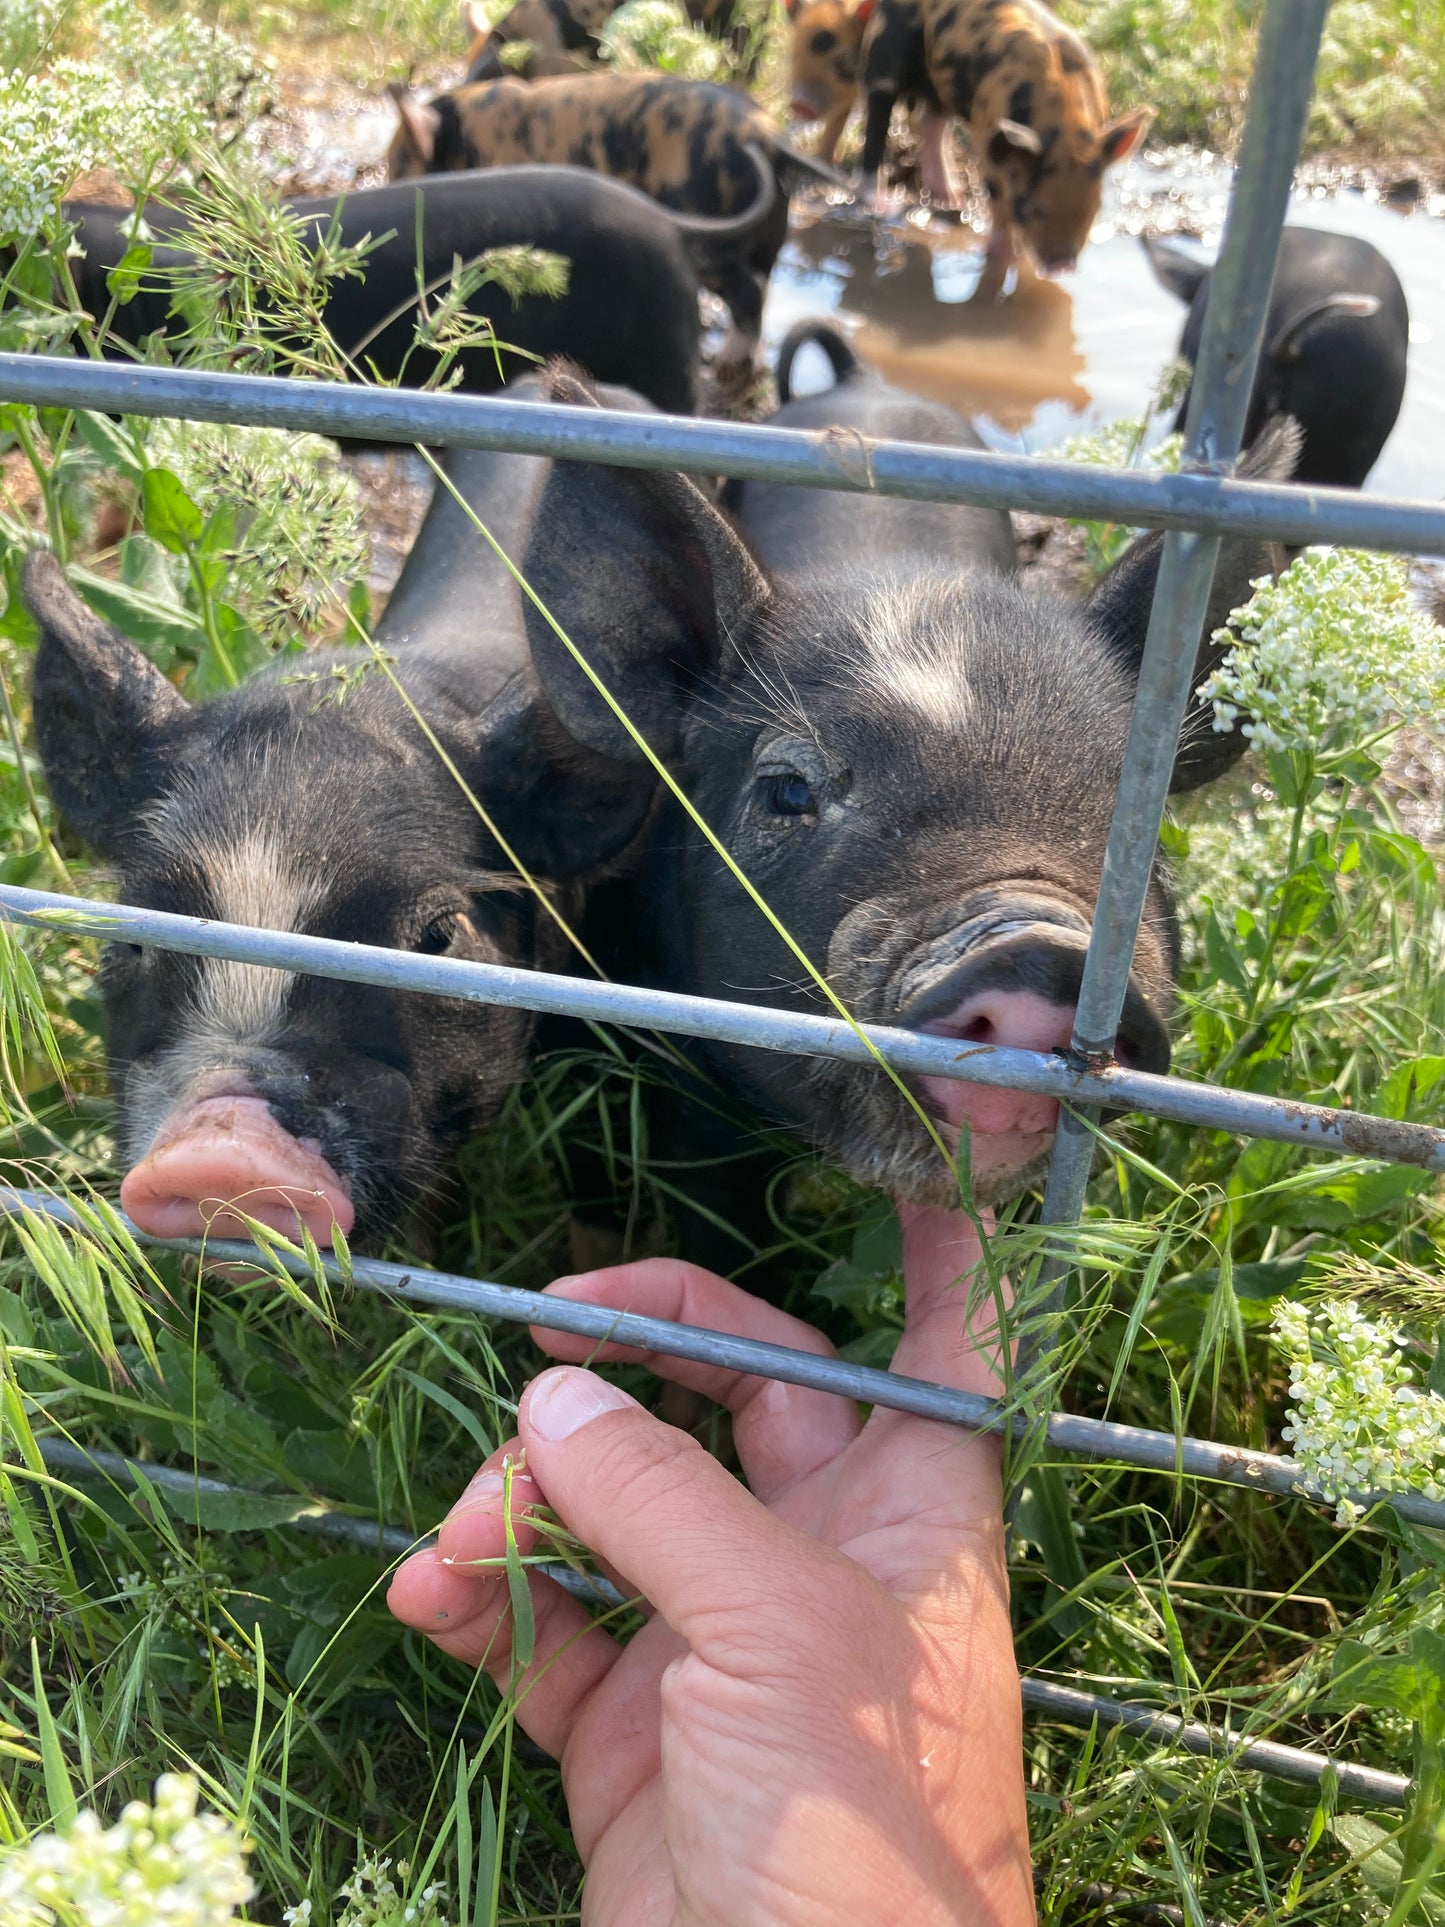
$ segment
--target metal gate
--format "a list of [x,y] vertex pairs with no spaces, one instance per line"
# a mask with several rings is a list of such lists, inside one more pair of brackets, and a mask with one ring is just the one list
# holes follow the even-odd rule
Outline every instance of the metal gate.
[[[974,1045],[961,1057],[955,1040],[719,1001],[216,923],[0,884],[0,917],[22,924],[371,985],[627,1024],[1056,1096],[1063,1104],[1042,1219],[1063,1228],[1080,1219],[1102,1108],[1445,1172],[1445,1130],[1117,1068],[1112,1056],[1221,535],[1240,532],[1299,546],[1322,542],[1445,557],[1445,508],[1335,491],[1232,481],[1329,0],[1267,0],[1244,134],[1195,377],[1180,474],[1104,471],[1025,457],[876,442],[865,465],[842,466],[822,433],[343,385],[0,354],[0,401],[274,427],[405,444],[452,445],[1101,519],[1167,530],[1069,1057]],[[1277,1493],[1322,1497],[1288,1458],[1074,1415],[1006,1413],[985,1397],[756,1341],[419,1269],[357,1258],[327,1274],[394,1298],[585,1335],[778,1379],[976,1429],[1023,1431],[1035,1421],[1057,1451]],[[1315,1782],[1331,1769],[1341,1790],[1378,1804],[1403,1804],[1406,1779],[1027,1678],[1024,1700],[1065,1723],[1118,1725],[1285,1778]],[[1418,1493],[1354,1494],[1361,1506],[1384,1502],[1419,1525],[1445,1528],[1445,1504]],[[126,1477],[126,1461],[55,1442],[53,1469]],[[75,1222],[64,1203],[35,1192],[0,1191],[0,1210],[39,1210]],[[405,1549],[393,1530],[335,1519],[390,1553]],[[254,1256],[249,1245],[209,1242],[214,1258]]]

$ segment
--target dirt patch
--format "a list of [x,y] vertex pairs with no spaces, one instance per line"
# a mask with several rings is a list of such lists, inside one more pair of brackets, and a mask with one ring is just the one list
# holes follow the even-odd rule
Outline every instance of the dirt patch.
[[409,448],[384,451],[371,451],[344,458],[363,501],[363,524],[370,542],[370,561],[367,582],[375,616],[381,612],[400,574],[430,502],[433,490],[433,476],[423,459]]

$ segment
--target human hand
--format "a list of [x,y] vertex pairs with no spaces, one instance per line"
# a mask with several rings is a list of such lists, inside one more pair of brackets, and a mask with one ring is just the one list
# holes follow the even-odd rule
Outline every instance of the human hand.
[[[1017,1927],[1034,1919],[1021,1760],[1021,1709],[1009,1619],[997,1444],[937,1423],[878,1408],[863,1425],[851,1400],[611,1345],[595,1356],[633,1359],[726,1405],[750,1493],[701,1447],[590,1371],[549,1369],[525,1391],[517,1438],[491,1457],[443,1524],[437,1546],[414,1554],[393,1577],[391,1609],[447,1652],[515,1688],[520,1725],[560,1762],[574,1834],[587,1874],[582,1910],[586,1927],[881,1927],[893,1923]],[[979,1257],[974,1228],[958,1215],[904,1208],[907,1327],[894,1368],[975,1391],[998,1389],[983,1352],[964,1338],[965,1273]],[[532,1664],[513,1682],[506,1579],[495,1565],[504,1553],[503,1461],[526,1451],[510,1491],[519,1549],[535,1547],[528,1509],[547,1504],[623,1585],[650,1601],[650,1621],[623,1647],[551,1580],[531,1575],[537,1629]],[[557,1281],[551,1293],[826,1353],[818,1332],[694,1266],[658,1259]],[[562,1359],[594,1356],[590,1341],[537,1330],[538,1344]]]

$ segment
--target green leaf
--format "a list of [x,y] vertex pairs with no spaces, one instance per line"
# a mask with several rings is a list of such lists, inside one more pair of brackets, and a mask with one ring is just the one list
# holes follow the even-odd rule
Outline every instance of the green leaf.
[[89,411],[77,411],[74,417],[75,431],[81,441],[109,468],[137,484],[142,482],[144,465],[128,422],[117,423],[105,416]]
[[38,626],[26,607],[21,590],[21,577],[27,551],[17,546],[0,556],[0,562],[6,594],[6,607],[0,618],[0,636],[26,649],[33,649],[39,642]]
[[70,578],[93,608],[144,649],[163,669],[171,664],[177,651],[193,657],[205,644],[205,634],[195,617],[179,606],[74,565],[69,570]]
[[895,1271],[901,1269],[903,1256],[902,1232],[896,1209],[890,1199],[883,1199],[863,1217],[853,1237],[852,1262],[863,1269],[877,1273]]
[[203,1490],[187,1492],[156,1487],[171,1514],[181,1520],[218,1533],[251,1531],[288,1524],[309,1507],[309,1500],[294,1494],[269,1494],[240,1490],[220,1493]]
[[[1350,1814],[1337,1815],[1331,1820],[1331,1832],[1351,1855],[1359,1876],[1386,1905],[1396,1898],[1404,1873],[1403,1850],[1382,1827],[1362,1816]],[[1428,1922],[1431,1927],[1445,1927],[1445,1898],[1431,1885],[1423,1889],[1416,1898],[1411,1913],[1411,1919]]]
[[490,1455],[495,1445],[475,1413],[454,1395],[408,1368],[400,1368],[400,1376],[413,1386],[423,1397],[436,1404],[462,1426],[484,1459]]
[[131,301],[139,290],[142,278],[152,263],[154,250],[150,244],[133,240],[120,261],[106,275],[106,288],[119,305],[124,306]]
[[[1251,1300],[1265,1300],[1292,1293],[1303,1279],[1309,1263],[1307,1257],[1253,1262],[1233,1266],[1232,1281],[1236,1297]],[[1171,1288],[1211,1295],[1217,1290],[1220,1276],[1219,1268],[1210,1268],[1182,1275],[1168,1281]]]
[[1279,936],[1290,939],[1297,938],[1313,927],[1331,901],[1331,888],[1316,866],[1295,871],[1278,893],[1276,920]]
[[1426,1389],[1445,1397],[1445,1319],[1441,1319],[1436,1328],[1436,1351],[1426,1378]]
[[347,596],[347,608],[351,626],[346,639],[352,640],[369,635],[371,626],[371,600],[367,584],[364,580],[358,579],[351,586]]
[[337,1632],[310,1621],[304,1623],[289,1651],[286,1663],[286,1677],[294,1688],[309,1680],[310,1687],[336,1694],[361,1679],[396,1642],[395,1622],[367,1616]]
[[1213,979],[1242,992],[1248,989],[1248,975],[1243,961],[1215,912],[1211,910],[1204,928],[1206,962]]
[[1426,1725],[1434,1725],[1445,1713],[1445,1636],[1417,1626],[1412,1632],[1407,1653],[1384,1656],[1358,1639],[1344,1639],[1337,1650],[1331,1667],[1330,1692],[1337,1705],[1364,1706],[1391,1712]]
[[[1087,1584],[1088,1570],[1074,1529],[1071,1496],[1065,1473],[1056,1465],[1035,1465],[1021,1491],[1016,1512],[1016,1531],[1039,1549],[1047,1574],[1058,1596],[1074,1593]],[[1072,1639],[1087,1630],[1090,1620],[1088,1613],[1075,1601],[1057,1607],[1047,1616],[1063,1638]]]
[[380,1510],[373,1472],[363,1445],[338,1428],[334,1431],[295,1430],[286,1437],[282,1449],[285,1462],[289,1469],[312,1488],[374,1511]]
[[1404,1203],[1431,1187],[1436,1181],[1432,1174],[1412,1167],[1394,1166],[1322,1177],[1306,1192],[1274,1198],[1267,1213],[1276,1223],[1322,1230],[1339,1230],[1393,1214]]
[[513,1466],[509,1460],[505,1468],[503,1517],[506,1545],[506,1570],[512,1617],[512,1666],[514,1676],[526,1671],[531,1664],[535,1648],[535,1614],[528,1573],[521,1559],[512,1514],[512,1496]]
[[333,1627],[342,1621],[373,1591],[385,1568],[379,1558],[361,1553],[342,1552],[292,1569],[285,1574],[280,1588],[289,1607],[320,1627]]
[[146,532],[173,553],[184,553],[200,540],[204,526],[201,514],[176,474],[164,468],[157,467],[146,470],[142,483],[143,518]]
[[1424,1114],[1429,1121],[1437,1118],[1445,1107],[1445,1056],[1429,1055],[1397,1064],[1381,1085],[1371,1107],[1382,1116],[1394,1119],[1420,1118]]
[[59,1733],[48,1703],[37,1644],[33,1638],[30,1642],[36,1718],[50,1823],[55,1832],[65,1832],[75,1817],[78,1803],[70,1778]]
[[1401,886],[1417,890],[1428,900],[1434,901],[1439,895],[1439,878],[1435,863],[1430,854],[1417,840],[1399,832],[1387,831],[1376,826],[1362,843],[1361,868],[1364,873],[1387,878]]

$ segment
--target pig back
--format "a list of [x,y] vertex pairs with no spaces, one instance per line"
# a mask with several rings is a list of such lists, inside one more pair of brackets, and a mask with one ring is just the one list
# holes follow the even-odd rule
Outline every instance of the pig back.
[[[1016,568],[1016,547],[1007,512],[792,485],[746,481],[731,484],[723,499],[756,555],[771,575],[784,577],[866,559],[870,565],[897,569],[956,567],[1010,573]],[[949,407],[903,394],[871,379],[851,379],[823,393],[787,402],[770,421],[769,426],[821,432],[838,467],[845,473],[866,475],[871,441],[894,439],[974,451],[984,446],[969,425]]]

